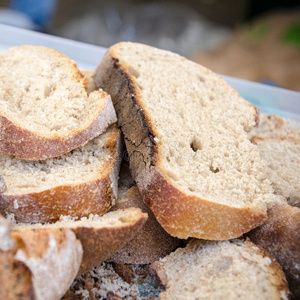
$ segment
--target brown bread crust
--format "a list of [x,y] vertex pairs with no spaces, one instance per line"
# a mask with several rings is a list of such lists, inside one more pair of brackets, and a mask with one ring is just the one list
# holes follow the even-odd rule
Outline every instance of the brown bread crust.
[[17,158],[29,160],[40,160],[58,156],[68,152],[75,148],[76,148],[102,133],[106,130],[108,126],[116,121],[116,117],[112,106],[110,102],[110,98],[106,93],[99,91],[93,93],[93,97],[106,98],[106,100],[101,107],[91,123],[85,129],[80,131],[77,129],[68,138],[57,135],[54,137],[49,137],[40,135],[21,127],[14,123],[6,117],[0,114],[0,127],[1,131],[0,138],[0,151],[16,156]]
[[112,173],[120,168],[120,160],[118,155],[121,146],[120,135],[120,131],[116,128],[110,135],[110,137],[107,141],[107,147],[111,148],[111,156],[106,162],[103,168],[103,172],[96,177],[91,181],[78,184],[68,185],[63,185],[41,191],[24,194],[12,194],[4,193],[0,194],[0,213],[4,215],[13,213],[17,222],[30,223],[37,223],[54,222],[58,220],[61,215],[67,215],[80,217],[87,217],[90,213],[101,215],[105,213],[114,204],[115,198],[113,187],[116,183],[112,181]]
[[118,117],[118,124],[124,134],[125,141],[129,156],[132,175],[143,197],[144,202],[149,205],[158,221],[169,234],[181,238],[186,238],[190,236],[199,238],[223,240],[238,237],[242,234],[263,223],[267,217],[265,209],[250,210],[249,208],[237,208],[211,202],[202,199],[193,195],[182,192],[174,186],[166,174],[157,164],[159,153],[154,141],[155,133],[152,126],[152,122],[139,100],[141,96],[140,90],[130,72],[119,61],[115,54],[114,49],[110,48],[102,60],[96,71],[95,78],[96,85],[106,91],[111,95]]
[[282,201],[274,203],[274,204],[268,211],[268,220],[261,226],[251,231],[248,235],[251,241],[260,246],[270,253],[282,266],[287,278],[291,292],[295,300],[300,298],[300,271],[298,266],[300,261],[300,208],[289,206],[283,197]]

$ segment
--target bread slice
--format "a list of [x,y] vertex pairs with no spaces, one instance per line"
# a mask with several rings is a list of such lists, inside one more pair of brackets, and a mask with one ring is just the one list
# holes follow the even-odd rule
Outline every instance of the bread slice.
[[251,239],[251,241],[260,246],[270,253],[282,266],[287,278],[289,285],[289,287],[294,299],[300,299],[300,270],[299,266],[300,260],[300,208],[290,206],[283,197],[279,197],[279,200],[274,202],[272,207],[268,208],[268,220],[261,226],[253,230],[246,235]]
[[54,232],[50,230],[27,230],[20,233],[11,231],[13,230],[7,220],[2,217],[0,219],[0,230],[1,234],[0,245],[0,299],[16,299],[59,300],[66,292],[75,278],[80,266],[82,257],[82,247],[80,241],[76,239],[75,234],[69,229],[64,229]]
[[249,241],[235,240],[218,242],[210,241],[193,240],[184,248],[179,248],[168,256],[153,264],[152,267],[156,272],[167,290],[160,294],[160,300],[173,299],[171,300],[182,299],[188,300],[205,299],[272,299],[288,299],[288,289],[284,274],[279,264],[265,252],[260,248]]
[[71,151],[59,157],[49,159],[42,161],[28,161],[20,160],[8,154],[0,153],[0,171],[3,175],[7,186],[7,190],[0,194],[0,212],[4,215],[13,214],[17,222],[29,223],[46,222],[55,222],[63,215],[80,218],[89,216],[91,213],[100,215],[104,213],[113,205],[117,195],[117,183],[120,163],[120,159],[119,155],[121,150],[120,132],[115,125],[111,125],[108,130],[85,145]]
[[258,147],[260,155],[263,159],[267,161],[268,165],[265,171],[265,175],[272,183],[275,193],[285,197],[290,205],[300,207],[300,174],[299,170],[300,164],[300,137],[297,139],[292,136],[283,136],[267,137],[257,136],[252,138],[252,142],[256,144]]
[[128,208],[129,207],[138,207],[144,212],[148,214],[149,218],[143,227],[135,237],[123,247],[114,253],[113,255],[106,259],[106,261],[110,262],[130,264],[149,264],[167,255],[181,244],[180,240],[169,235],[161,226],[157,221],[151,210],[144,204],[137,188],[132,186],[123,197],[118,197],[116,204],[112,209],[112,210]]
[[87,80],[79,71],[75,63],[65,56],[55,50],[40,46],[21,46],[12,48],[0,57],[0,75],[1,79],[0,88],[0,126],[1,130],[0,139],[0,151],[10,154],[22,159],[31,160],[36,160],[59,156],[86,143],[103,132],[108,126],[116,121],[116,115],[109,95],[101,91],[96,91],[88,94],[86,90]]
[[110,212],[102,216],[92,215],[87,218],[83,218],[79,220],[73,220],[69,217],[65,217],[56,223],[48,224],[38,224],[28,225],[19,223],[12,233],[16,233],[21,236],[29,230],[34,231],[36,230],[42,232],[47,231],[55,233],[68,229],[72,230],[75,234],[77,239],[81,242],[83,250],[83,256],[78,275],[79,275],[89,270],[98,265],[133,238],[142,227],[147,219],[147,214],[136,208],[129,208]]
[[96,70],[95,79],[96,85],[109,93],[112,97],[118,117],[118,123],[124,134],[133,176],[145,202],[149,205],[158,221],[167,232],[180,238],[195,237],[206,239],[223,240],[236,237],[263,223],[266,218],[266,201],[271,197],[271,187],[268,181],[263,179],[264,164],[260,157],[256,146],[250,143],[247,134],[256,123],[258,117],[256,108],[244,100],[223,80],[207,69],[173,53],[135,43],[119,43],[110,48]]

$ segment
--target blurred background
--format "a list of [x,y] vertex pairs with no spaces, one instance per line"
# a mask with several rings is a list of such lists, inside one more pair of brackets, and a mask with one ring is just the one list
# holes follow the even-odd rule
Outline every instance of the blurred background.
[[139,42],[176,52],[206,66],[216,72],[235,77],[282,87],[293,90],[300,91],[300,1],[287,0],[283,1],[235,0],[189,0],[185,1],[173,0],[156,1],[142,0],[40,0],[0,0],[0,23],[42,32],[105,47],[109,46],[120,41],[132,41]]

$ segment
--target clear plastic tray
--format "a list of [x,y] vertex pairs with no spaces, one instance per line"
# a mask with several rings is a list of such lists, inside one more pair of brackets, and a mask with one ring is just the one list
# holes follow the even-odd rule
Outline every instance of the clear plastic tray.
[[[13,46],[28,44],[33,45],[42,45],[51,48],[53,48],[63,53],[75,61],[79,68],[92,70],[96,68],[100,61],[106,50],[105,48],[66,39],[58,37],[40,33],[0,24],[0,49],[5,50]],[[262,112],[269,113],[275,113],[283,117],[287,117],[296,119],[300,119],[300,93],[280,88],[230,77],[226,76],[222,76],[232,87],[236,89],[241,96],[247,100],[260,108]]]

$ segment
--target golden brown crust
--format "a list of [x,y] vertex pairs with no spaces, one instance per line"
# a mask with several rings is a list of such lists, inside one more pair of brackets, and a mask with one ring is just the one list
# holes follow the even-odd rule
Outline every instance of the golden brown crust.
[[111,156],[102,169],[102,173],[99,173],[98,177],[91,181],[78,184],[63,185],[36,192],[21,194],[9,194],[5,192],[0,195],[0,212],[4,215],[13,213],[17,222],[30,223],[37,223],[54,222],[58,220],[61,215],[67,215],[81,217],[87,217],[90,213],[102,215],[111,207],[115,200],[113,188],[114,182],[112,182],[111,174],[113,173],[115,168],[119,168],[120,161],[118,155],[120,144],[120,131],[115,127],[115,131],[110,134],[110,138],[107,139],[107,147],[111,148]]
[[300,297],[300,271],[298,265],[300,261],[300,208],[289,206],[284,198],[282,201],[274,203],[274,204],[268,211],[268,220],[261,226],[251,231],[248,235],[251,241],[260,246],[271,254],[282,266],[287,278],[291,292],[296,300]]
[[29,160],[36,160],[49,158],[58,156],[70,151],[97,136],[106,130],[109,125],[117,121],[113,110],[110,106],[110,101],[109,96],[105,93],[97,90],[98,98],[106,98],[106,100],[95,115],[94,119],[89,123],[87,127],[82,130],[75,129],[66,137],[62,137],[58,135],[49,137],[40,135],[21,127],[13,122],[3,115],[0,115],[0,151],[16,156],[17,158]]
[[[117,57],[115,50],[122,43],[109,49],[102,60],[96,71],[95,78],[96,85],[109,93],[113,100],[118,117],[118,124],[124,134],[126,146],[129,154],[130,166],[132,174],[143,197],[144,202],[149,205],[158,221],[169,234],[181,238],[186,238],[190,236],[207,239],[216,239],[223,240],[237,237],[263,223],[267,217],[266,212],[263,208],[236,208],[207,201],[180,191],[170,182],[164,174],[158,170],[157,162],[159,153],[154,141],[155,131],[150,117],[141,104],[141,93],[135,79]],[[258,117],[256,112],[254,117]]]
[[254,210],[249,207],[243,208],[238,208],[212,202],[200,198],[195,196],[184,193],[171,184],[160,174],[158,170],[152,167],[147,175],[146,179],[143,183],[142,179],[138,186],[141,192],[144,196],[144,200],[153,211],[157,219],[164,229],[172,235],[182,238],[194,237],[212,240],[225,240],[240,236],[244,233],[260,225],[266,220],[267,216],[265,210]]
[[133,218],[131,222],[121,226],[101,228],[85,227],[79,227],[75,229],[72,229],[78,239],[81,241],[84,253],[82,263],[78,275],[79,275],[91,269],[102,262],[116,251],[122,247],[136,235],[138,231],[142,228],[148,217],[147,214],[143,213],[138,208],[138,212],[134,220]]

